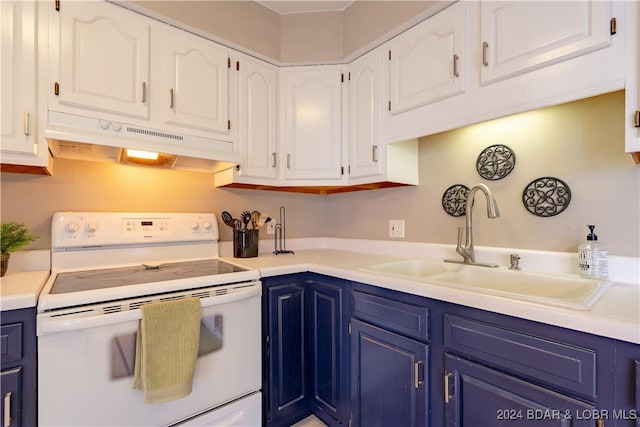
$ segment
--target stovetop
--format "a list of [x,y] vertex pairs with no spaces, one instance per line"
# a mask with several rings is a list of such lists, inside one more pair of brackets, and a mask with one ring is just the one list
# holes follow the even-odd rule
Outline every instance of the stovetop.
[[147,264],[127,267],[96,269],[59,273],[56,277],[50,292],[52,294],[62,294],[150,283],[167,281],[177,279],[199,278],[207,276],[247,271],[247,269],[228,263],[219,259],[206,259],[193,261],[171,262],[154,265]]

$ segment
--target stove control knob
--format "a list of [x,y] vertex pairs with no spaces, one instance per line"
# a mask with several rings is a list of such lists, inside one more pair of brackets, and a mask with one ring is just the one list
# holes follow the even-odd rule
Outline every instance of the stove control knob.
[[74,222],[67,224],[66,229],[67,232],[71,234],[73,234],[78,231],[80,227],[79,226],[77,223],[72,223]]
[[91,222],[87,223],[85,228],[87,232],[91,233],[95,233],[98,229],[99,228],[99,224],[96,222]]
[[192,221],[190,224],[190,228],[195,231],[196,230],[198,229],[200,225],[195,221]]
[[208,221],[204,221],[202,224],[203,229],[208,230],[210,230],[212,226],[212,224]]

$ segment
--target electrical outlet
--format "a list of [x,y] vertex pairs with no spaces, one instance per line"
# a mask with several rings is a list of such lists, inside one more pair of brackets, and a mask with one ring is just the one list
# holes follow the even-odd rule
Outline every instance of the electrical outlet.
[[276,225],[274,221],[268,221],[270,222],[266,223],[267,230],[267,234],[271,235],[274,234],[275,234],[275,225]]
[[403,220],[389,220],[389,237],[396,238],[404,238],[405,236],[405,221]]

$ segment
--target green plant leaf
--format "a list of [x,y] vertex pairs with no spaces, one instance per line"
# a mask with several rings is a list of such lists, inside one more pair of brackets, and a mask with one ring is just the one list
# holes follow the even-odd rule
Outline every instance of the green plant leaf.
[[12,222],[2,223],[0,233],[0,253],[8,253],[13,252],[39,238],[38,236],[30,234],[26,226],[22,223]]

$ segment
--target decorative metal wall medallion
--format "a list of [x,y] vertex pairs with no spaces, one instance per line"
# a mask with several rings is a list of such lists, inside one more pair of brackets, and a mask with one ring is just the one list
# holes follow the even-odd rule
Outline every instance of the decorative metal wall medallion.
[[466,212],[465,206],[469,192],[469,188],[463,185],[457,184],[448,188],[444,193],[442,197],[442,206],[446,213],[455,217],[464,216]]
[[476,165],[476,168],[480,176],[488,180],[498,180],[507,176],[514,168],[516,160],[515,153],[506,145],[497,144],[488,147],[483,150],[478,157]]
[[571,192],[569,186],[563,181],[557,178],[551,177],[543,177],[535,180],[528,184],[524,190],[522,196],[522,200],[525,208],[531,213],[537,216],[544,217],[549,217],[557,215],[567,208],[571,199]]

